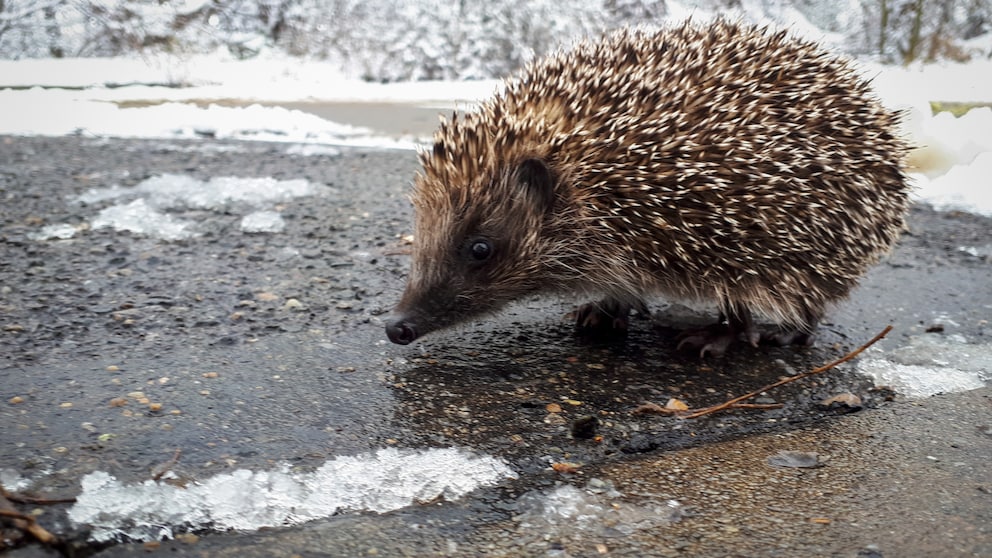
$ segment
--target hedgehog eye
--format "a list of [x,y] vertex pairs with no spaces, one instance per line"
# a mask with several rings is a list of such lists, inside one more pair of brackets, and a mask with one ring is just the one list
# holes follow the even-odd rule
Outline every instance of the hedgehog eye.
[[493,252],[493,248],[491,242],[486,239],[476,239],[470,243],[468,252],[472,259],[478,262],[482,262],[488,260],[491,256]]

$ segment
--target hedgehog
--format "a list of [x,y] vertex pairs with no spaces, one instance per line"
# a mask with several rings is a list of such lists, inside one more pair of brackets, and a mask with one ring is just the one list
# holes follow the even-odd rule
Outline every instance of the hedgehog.
[[[787,32],[725,19],[704,24],[690,22],[658,29],[624,28],[532,62],[475,111],[442,119],[431,146],[423,148],[411,198],[415,214],[412,265],[405,291],[385,329],[391,342],[407,345],[425,334],[494,312],[513,300],[541,293],[576,293],[602,299],[579,307],[574,314],[579,330],[626,330],[631,311],[643,311],[650,296],[717,305],[720,318],[711,326],[683,331],[678,343],[705,354],[720,355],[735,341],[809,345],[827,306],[845,299],[867,269],[889,251],[903,230],[909,190],[902,164],[909,146],[898,136],[899,114],[885,109],[850,61]],[[754,313],[772,323],[771,331],[758,330]]]

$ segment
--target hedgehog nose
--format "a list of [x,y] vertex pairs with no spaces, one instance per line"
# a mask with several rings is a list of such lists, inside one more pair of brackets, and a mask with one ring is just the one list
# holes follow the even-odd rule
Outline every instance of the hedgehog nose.
[[414,325],[402,319],[397,319],[386,324],[386,333],[391,342],[402,345],[406,345],[415,340],[418,336]]

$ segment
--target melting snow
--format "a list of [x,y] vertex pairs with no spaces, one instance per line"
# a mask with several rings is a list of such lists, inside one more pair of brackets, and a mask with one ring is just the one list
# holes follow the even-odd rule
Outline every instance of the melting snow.
[[[131,188],[116,186],[90,190],[79,196],[76,201],[90,205],[119,200],[131,200],[102,209],[91,223],[93,228],[108,228],[169,240],[177,240],[197,236],[196,227],[194,221],[182,219],[174,214],[192,210],[206,210],[218,213],[245,211],[240,228],[245,232],[281,232],[285,224],[278,212],[262,208],[297,198],[325,194],[330,190],[302,179],[282,180],[270,178],[218,177],[203,181],[188,175],[165,174],[151,177]],[[68,234],[67,230],[51,226],[32,236],[38,240],[61,237],[54,233]]]
[[40,241],[54,239],[59,239],[63,240],[73,238],[78,231],[77,227],[69,224],[62,223],[43,226],[40,231],[28,235],[31,239]]
[[10,468],[0,469],[0,486],[4,487],[7,491],[16,492],[29,488],[31,483],[30,480],[23,478],[18,471]]
[[419,502],[428,502],[439,498],[456,499],[480,487],[517,476],[503,461],[489,456],[478,456],[456,448],[419,450],[402,450],[387,448],[371,454],[336,457],[311,473],[292,473],[287,465],[275,471],[236,470],[181,487],[166,482],[149,480],[139,484],[125,485],[106,472],[94,472],[82,478],[82,491],[68,514],[74,524],[92,526],[92,540],[155,540],[172,537],[177,531],[203,529],[226,530],[230,529],[251,530],[267,527],[292,525],[330,516],[344,511],[384,513]]
[[927,397],[935,394],[969,390],[984,387],[988,381],[992,381],[992,345],[968,343],[962,335],[952,335],[926,334],[912,337],[909,345],[887,352],[873,348],[868,351],[868,356],[859,362],[858,371],[874,378],[878,385],[885,385],[908,397],[917,398]]
[[91,223],[94,229],[107,228],[149,236],[153,236],[166,240],[178,240],[188,238],[196,234],[190,229],[190,223],[182,221],[159,211],[148,205],[143,197],[126,204],[116,205],[101,210]]
[[258,211],[244,216],[241,221],[241,231],[251,233],[272,233],[284,231],[285,226],[285,222],[279,213],[274,211]]
[[[992,194],[989,187],[989,178],[992,174],[992,150],[979,154],[970,164],[957,164],[944,174],[932,179],[920,174],[913,175],[917,186],[917,196],[930,204],[936,209],[944,211],[952,210],[967,211],[992,217]],[[990,123],[989,131],[992,131],[992,123]]]
[[[334,154],[328,144],[376,147],[413,148],[414,142],[378,136],[368,129],[331,122],[309,113],[277,106],[229,106],[253,102],[272,104],[283,102],[386,102],[435,106],[447,112],[457,107],[467,108],[500,88],[498,81],[430,82],[379,84],[350,80],[326,63],[268,55],[248,61],[238,61],[216,54],[174,57],[0,61],[0,87],[60,86],[85,89],[0,89],[0,133],[58,135],[81,133],[110,137],[223,138],[295,142],[290,154]],[[862,64],[862,71],[887,106],[907,112],[903,132],[915,148],[909,162],[917,177],[918,199],[941,209],[956,209],[992,215],[992,197],[981,187],[992,169],[992,107],[978,107],[957,118],[948,113],[931,114],[930,101],[987,104],[992,101],[992,81],[974,78],[992,72],[992,61],[977,60],[964,64],[925,65],[908,68]],[[105,84],[134,82],[166,84],[181,82],[189,87],[135,86],[106,88]]]

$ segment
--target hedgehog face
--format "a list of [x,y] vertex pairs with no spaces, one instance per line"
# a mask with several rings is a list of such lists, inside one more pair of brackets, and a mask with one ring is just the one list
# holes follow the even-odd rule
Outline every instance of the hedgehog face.
[[554,180],[549,168],[539,159],[529,158],[493,176],[471,184],[456,184],[432,175],[428,165],[424,175],[419,176],[413,198],[416,213],[415,236],[411,273],[404,294],[396,310],[397,317],[387,324],[386,330],[391,342],[407,344],[429,332],[447,327],[498,309],[508,302],[542,289],[540,262],[542,226],[553,204]]

